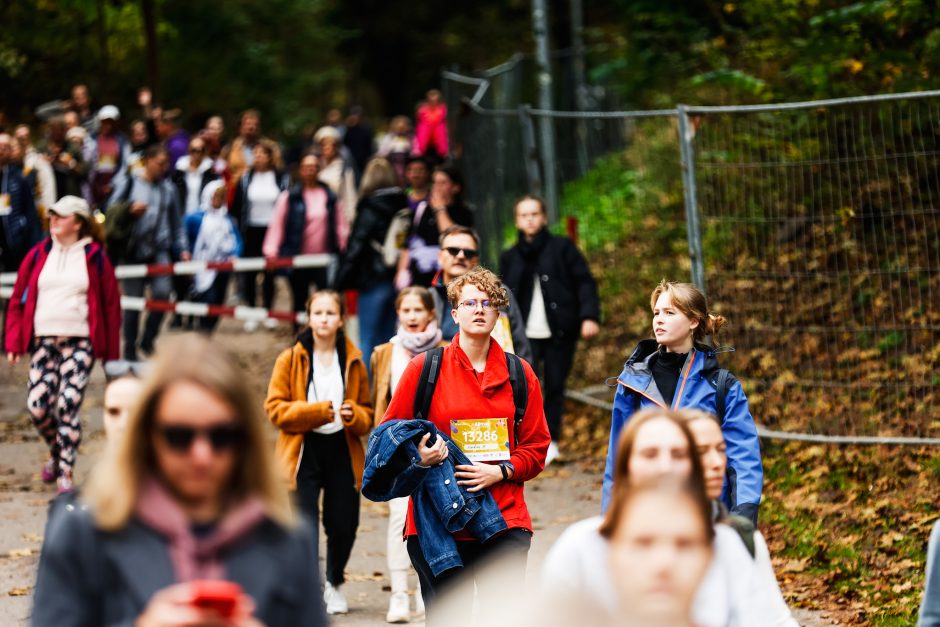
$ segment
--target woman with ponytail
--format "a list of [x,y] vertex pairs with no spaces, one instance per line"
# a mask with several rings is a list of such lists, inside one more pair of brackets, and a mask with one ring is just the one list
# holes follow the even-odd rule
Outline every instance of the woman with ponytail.
[[[662,281],[651,294],[654,339],[642,340],[634,350],[619,376],[614,405],[608,455],[603,484],[602,509],[606,510],[611,495],[613,461],[619,434],[634,413],[645,407],[659,407],[676,410],[682,408],[700,409],[718,416],[727,444],[728,468],[721,499],[732,513],[749,519],[756,524],[762,488],[763,474],[758,434],[742,386],[734,376],[720,368],[713,339],[726,322],[725,317],[709,313],[705,296],[694,284]],[[719,387],[724,391],[723,399],[718,398]]]
[[[381,421],[393,393],[406,367],[413,357],[433,348],[447,344],[442,339],[442,333],[437,324],[434,302],[429,289],[413,286],[404,288],[399,294],[395,303],[399,326],[396,334],[389,342],[379,346],[373,351],[371,359],[371,370],[373,374],[372,397],[376,422]],[[408,496],[389,500],[389,521],[387,537],[387,559],[391,583],[391,594],[386,620],[390,623],[408,622],[410,615],[410,606],[407,577],[411,566],[403,534],[408,506]],[[424,613],[420,585],[415,595],[417,616]]]

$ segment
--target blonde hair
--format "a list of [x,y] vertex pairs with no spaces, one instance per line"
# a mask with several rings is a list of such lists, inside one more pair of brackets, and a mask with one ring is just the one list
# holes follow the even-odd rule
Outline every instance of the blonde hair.
[[104,531],[116,531],[126,526],[133,515],[141,486],[146,478],[157,473],[152,441],[157,408],[164,393],[175,383],[188,382],[196,384],[217,395],[229,405],[238,425],[245,432],[245,441],[236,460],[229,488],[229,497],[235,502],[252,495],[262,500],[269,518],[285,526],[295,525],[286,487],[275,467],[260,401],[245,382],[246,374],[229,352],[199,334],[189,333],[164,340],[157,353],[154,364],[128,420],[127,426],[114,451],[106,454],[93,470],[84,496],[92,507],[97,526]]
[[412,295],[417,296],[426,310],[430,312],[435,312],[434,300],[430,292],[427,288],[420,286],[410,286],[401,290],[395,300],[395,310],[399,311],[406,296]]
[[658,299],[663,293],[668,295],[674,307],[691,319],[700,322],[693,332],[693,342],[704,343],[705,336],[716,336],[719,330],[727,323],[727,319],[720,315],[715,315],[708,312],[707,301],[705,296],[698,287],[690,283],[670,282],[663,279],[651,293],[650,301],[651,309],[654,309]]
[[339,308],[340,317],[345,319],[346,315],[346,305],[344,297],[337,291],[330,289],[318,289],[309,296],[306,302],[304,311],[309,315],[311,306],[316,299],[320,297],[328,297],[333,299]]
[[482,266],[477,266],[463,275],[452,280],[447,286],[447,296],[454,308],[458,308],[461,292],[466,285],[473,285],[485,292],[494,306],[498,310],[508,306],[508,293],[501,280],[496,274]]
[[397,176],[394,168],[388,160],[380,157],[369,160],[362,177],[359,198],[365,198],[380,189],[397,186]]

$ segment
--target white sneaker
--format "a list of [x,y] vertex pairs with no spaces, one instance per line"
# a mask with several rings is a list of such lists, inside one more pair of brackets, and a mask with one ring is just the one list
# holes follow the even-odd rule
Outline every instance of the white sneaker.
[[421,592],[420,583],[417,587],[415,595],[415,617],[419,619],[423,619],[426,612],[422,594]]
[[273,330],[278,328],[278,320],[271,318],[265,319],[263,324],[266,330]]
[[551,441],[546,455],[545,466],[547,467],[549,464],[560,456],[560,451],[558,445],[555,441]]
[[343,593],[339,587],[334,587],[328,582],[326,582],[323,596],[326,607],[327,614],[331,615],[348,613],[348,603]]
[[405,623],[409,622],[410,611],[409,604],[410,606],[408,592],[396,592],[391,595],[388,609],[386,617],[386,622],[391,623]]
[[250,333],[254,332],[258,329],[259,323],[255,320],[247,320],[244,324],[244,331]]

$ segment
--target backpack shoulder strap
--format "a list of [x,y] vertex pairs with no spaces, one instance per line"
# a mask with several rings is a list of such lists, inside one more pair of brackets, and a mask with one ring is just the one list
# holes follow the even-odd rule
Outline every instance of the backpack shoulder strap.
[[440,371],[443,351],[443,346],[427,350],[416,390],[413,411],[415,419],[427,419],[430,406]]
[[726,397],[729,385],[730,373],[726,368],[719,369],[715,385],[716,389],[716,415],[723,426],[726,406]]
[[517,431],[520,426],[527,410],[528,394],[527,383],[523,366],[519,357],[506,351],[505,355],[512,389],[515,408],[514,426]]

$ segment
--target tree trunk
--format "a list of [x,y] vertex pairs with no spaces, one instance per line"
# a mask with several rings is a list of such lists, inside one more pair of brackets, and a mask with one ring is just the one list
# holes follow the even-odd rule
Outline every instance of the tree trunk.
[[147,83],[151,90],[155,102],[157,102],[161,92],[160,85],[158,45],[156,27],[156,13],[154,0],[141,0],[141,8],[146,45]]

